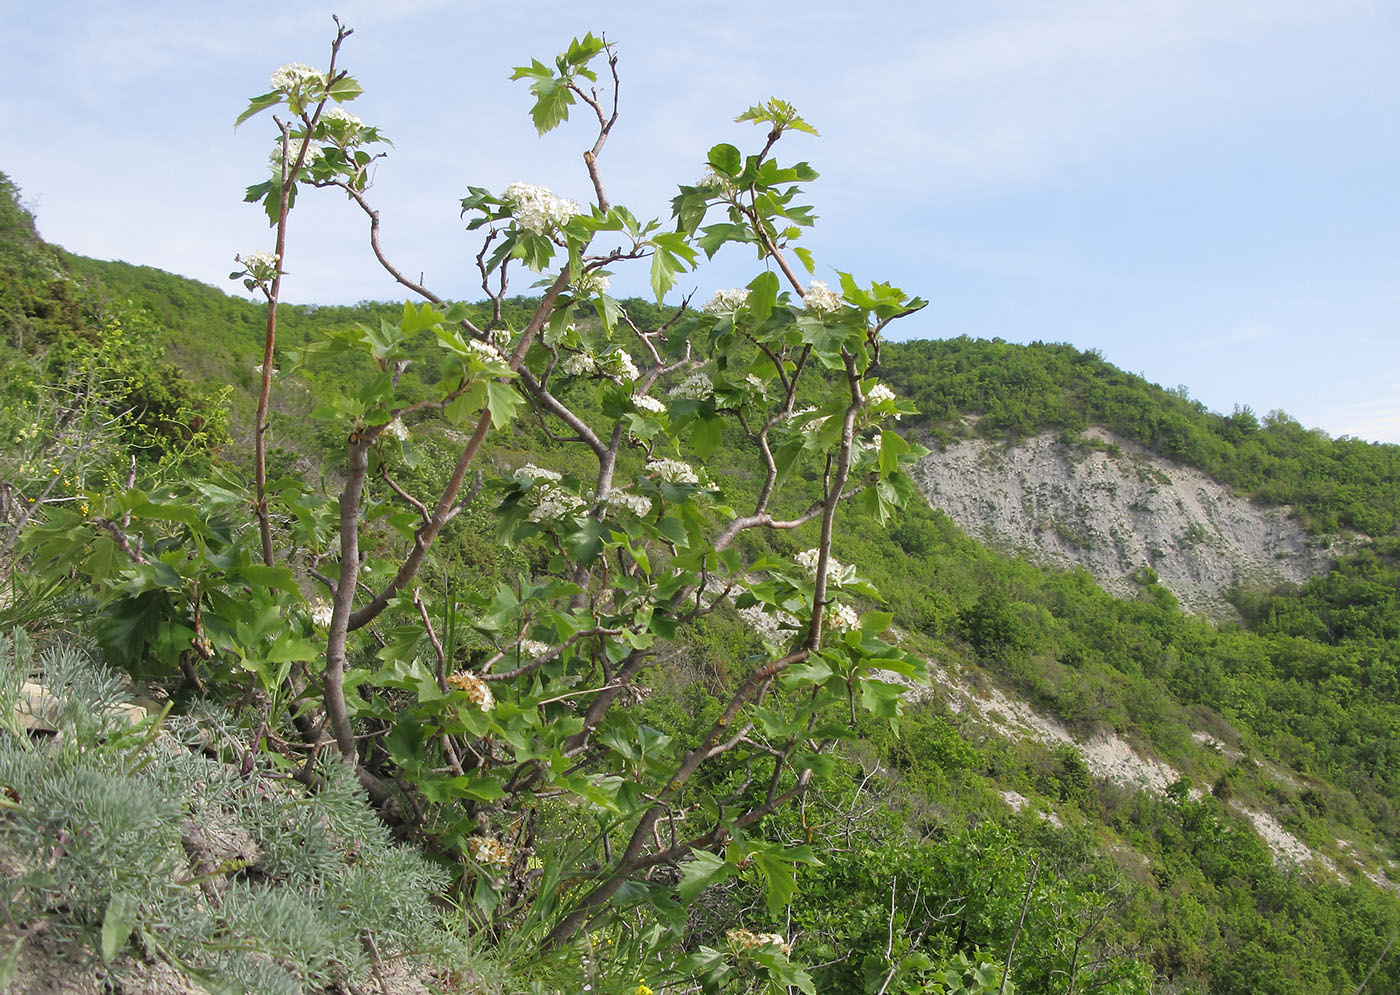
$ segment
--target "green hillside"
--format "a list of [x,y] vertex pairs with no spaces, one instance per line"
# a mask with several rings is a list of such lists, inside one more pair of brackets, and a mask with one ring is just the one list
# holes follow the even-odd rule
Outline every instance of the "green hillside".
[[[609,682],[635,649],[665,662],[642,672],[634,706],[582,753],[545,753],[521,731],[489,731],[471,708],[446,721],[427,705],[468,694],[433,683],[432,669],[477,668],[525,638],[574,642],[570,599],[608,601],[594,588],[543,592],[587,543],[615,543],[602,561],[618,598],[694,545],[760,494],[756,443],[702,406],[667,401],[680,452],[714,486],[702,519],[559,539],[525,517],[546,477],[520,483],[522,463],[587,481],[591,462],[555,420],[523,414],[486,438],[481,491],[447,522],[414,586],[401,592],[350,649],[351,706],[379,814],[451,878],[442,893],[468,912],[457,926],[483,964],[471,990],[553,990],[586,972],[600,992],[799,984],[798,961],[821,992],[995,992],[1006,964],[1018,992],[1345,993],[1400,990],[1400,899],[1365,877],[1400,856],[1400,447],[1326,438],[1283,415],[1217,414],[1070,346],[957,340],[882,344],[876,373],[922,412],[899,423],[904,437],[933,447],[971,432],[1006,440],[1100,426],[1267,503],[1292,504],[1310,530],[1359,536],[1333,572],[1297,588],[1236,591],[1237,623],[1191,617],[1145,572],[1135,598],[1111,598],[1084,571],[1040,568],[982,546],[917,498],[893,514],[854,500],[837,511],[830,552],[859,576],[841,593],[868,618],[886,610],[899,649],[862,648],[897,669],[906,653],[974,686],[998,686],[1059,720],[1083,742],[1109,732],[1184,774],[1163,796],[1094,779],[1076,747],[1001,738],[937,693],[915,696],[897,716],[888,683],[809,676],[810,714],[780,682],[751,712],[753,755],[704,767],[693,819],[723,824],[729,809],[762,813],[713,858],[661,862],[617,891],[588,927],[548,954],[539,949],[563,902],[624,847],[620,798],[653,775],[650,750],[701,739],[767,651],[729,599],[698,605],[670,640],[618,648],[598,637],[597,671],[558,660],[491,686],[502,713],[567,726],[586,677]],[[248,477],[266,307],[165,272],[70,255],[42,244],[10,181],[0,178],[0,301],[6,453],[0,459],[0,506],[14,580],[4,613],[40,643],[80,648],[168,693],[176,714],[212,705],[233,710],[228,745],[208,748],[236,762],[244,749],[317,787],[299,744],[308,710],[290,689],[319,681],[322,630],[309,613],[334,571],[338,497],[355,467],[336,405],[358,397],[372,411],[396,356],[414,356],[391,387],[412,442],[374,448],[365,517],[364,584],[375,589],[414,539],[421,513],[394,492],[430,493],[449,478],[471,426],[428,417],[459,359],[434,339],[441,324],[395,304],[280,308],[280,372],[268,429],[277,541],[305,550],[268,565],[259,561]],[[748,570],[779,576],[820,538],[816,519],[796,529],[747,533],[731,548]],[[1342,869],[1342,877],[1277,860],[1232,804],[1264,812]],[[648,427],[610,382],[577,379],[558,393],[586,422]],[[821,502],[832,464],[795,458],[772,509],[781,518]],[[803,801],[764,807],[795,782],[772,754],[798,755],[825,730],[832,745],[811,752]],[[361,328],[401,330],[379,368],[347,345]],[[797,939],[790,961],[769,942],[725,934],[736,923]],[[842,381],[832,370],[805,381],[798,402],[816,404]],[[641,300],[620,302],[640,328],[659,328],[670,316]],[[511,842],[520,862],[492,871],[479,839]],[[506,300],[501,325],[519,333],[538,300]],[[644,474],[645,460],[635,448],[621,450],[617,479]],[[105,936],[100,909],[64,928]],[[470,304],[452,315],[490,326],[489,304]],[[601,335],[599,313],[580,303],[581,334]],[[484,748],[486,757],[444,759],[449,742]],[[0,844],[13,850],[20,822],[6,814]],[[806,581],[759,590],[781,604]],[[556,788],[531,795],[521,783],[548,775]],[[780,701],[809,725],[789,735]],[[659,485],[647,493],[658,507],[679,499]],[[160,925],[149,920],[150,956],[159,957]],[[1228,742],[1229,753],[1198,740],[1194,731]],[[147,553],[132,563],[115,536]],[[592,762],[610,781],[575,774]],[[12,898],[34,882],[11,878]],[[1029,800],[1018,814],[1004,792]]]

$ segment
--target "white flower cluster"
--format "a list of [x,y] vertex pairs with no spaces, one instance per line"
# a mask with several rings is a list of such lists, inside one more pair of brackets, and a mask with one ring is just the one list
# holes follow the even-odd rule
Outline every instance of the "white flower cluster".
[[637,517],[644,517],[649,513],[652,507],[652,501],[644,495],[633,494],[617,488],[611,488],[604,496],[604,501],[610,505],[618,506],[624,508]]
[[791,411],[783,417],[784,422],[790,424],[798,421],[815,412],[816,408],[812,406],[808,406]]
[[631,399],[634,406],[640,410],[654,414],[666,413],[666,405],[660,400],[644,394],[633,394]]
[[505,871],[509,866],[511,861],[511,854],[509,848],[496,840],[487,837],[473,836],[467,842],[468,852],[472,859],[481,864],[492,866]]
[[597,365],[592,355],[586,352],[571,353],[564,358],[560,365],[563,372],[571,376],[584,376],[595,372]]
[[326,629],[331,623],[333,612],[333,606],[324,599],[317,598],[310,605],[310,618],[314,626]]
[[319,80],[324,82],[324,73],[312,67],[299,63],[292,63],[280,67],[270,75],[270,85],[275,90],[289,90],[305,83]]
[[546,483],[533,489],[531,493],[537,496],[537,503],[527,515],[528,520],[536,523],[556,520],[577,514],[584,505],[584,501],[576,495],[552,484]]
[[551,647],[549,644],[539,640],[527,639],[523,639],[519,644],[519,649],[522,656],[532,659],[540,657],[550,651]]
[[641,375],[631,356],[625,351],[618,349],[598,357],[596,363],[598,372],[603,375],[620,383],[628,383],[636,381]]
[[739,928],[730,930],[726,934],[726,939],[736,948],[740,951],[745,951],[770,946],[778,947],[785,956],[791,955],[792,949],[792,944],[786,941],[783,935],[771,933],[754,933],[746,929]]
[[259,272],[275,273],[278,259],[274,252],[259,249],[242,254],[238,258],[245,266],[251,275],[257,276]]
[[290,137],[284,146],[282,141],[278,140],[269,154],[268,163],[271,170],[280,176],[284,168],[284,151],[285,153],[285,168],[290,169],[295,163],[303,145],[308,146],[302,162],[302,168],[309,168],[323,155],[324,151],[321,146],[305,138]]
[[762,395],[766,394],[766,385],[760,378],[753,374],[748,374],[745,378],[745,383],[753,390]]
[[730,180],[718,174],[712,166],[707,166],[704,173],[695,184],[698,187],[706,187],[714,189],[727,198],[731,199],[737,195],[738,189]]
[[409,438],[409,431],[403,422],[400,417],[396,417],[385,426],[384,433],[402,442],[406,442]]
[[323,113],[322,120],[327,121],[337,121],[357,129],[363,127],[363,121],[357,116],[349,113],[339,106],[333,106]]
[[877,404],[886,401],[893,401],[896,396],[893,390],[882,382],[872,387],[867,395],[867,400],[872,404]]
[[573,286],[576,295],[580,297],[596,296],[607,293],[610,288],[610,276],[599,272],[583,272]]
[[513,475],[513,479],[517,482],[523,482],[528,479],[536,481],[549,481],[558,482],[563,478],[558,472],[538,467],[532,464],[525,464],[516,470]]
[[514,217],[520,226],[541,235],[546,235],[581,212],[580,205],[574,201],[559,197],[545,187],[517,181],[508,185],[501,198],[512,205]]
[[506,362],[505,358],[496,346],[467,336],[466,341],[469,348],[485,361],[498,362]]
[[[811,578],[815,579],[820,557],[820,549],[812,548],[797,554],[795,558]],[[828,573],[842,571],[842,565],[833,557],[828,557],[827,566]]]
[[837,632],[852,631],[859,627],[860,621],[859,614],[848,605],[837,603],[831,603],[826,606],[824,614],[824,622],[827,627]]
[[804,308],[809,311],[826,312],[838,311],[844,306],[840,296],[831,290],[823,280],[812,280],[804,296]]
[[[855,579],[855,568],[843,564],[834,558],[829,556],[827,562],[827,577],[830,582],[838,587]],[[815,581],[817,568],[819,560],[819,549],[813,548],[797,554],[795,558],[799,565],[803,567],[810,579]]]
[[746,287],[716,291],[710,300],[701,309],[704,313],[719,314],[731,314],[745,306],[750,292]]
[[503,351],[509,347],[513,339],[513,333],[507,328],[497,328],[489,331],[488,336],[491,344],[498,350]]
[[699,479],[694,470],[690,465],[682,461],[669,459],[663,459],[647,462],[646,469],[648,474],[658,478],[664,482],[675,484],[699,484]]
[[676,398],[701,400],[713,395],[713,384],[709,376],[703,372],[695,372],[669,391],[669,395]]
[[483,711],[489,711],[494,705],[494,698],[487,684],[474,674],[466,671],[458,671],[446,676],[446,683],[451,687],[465,692],[470,700]]

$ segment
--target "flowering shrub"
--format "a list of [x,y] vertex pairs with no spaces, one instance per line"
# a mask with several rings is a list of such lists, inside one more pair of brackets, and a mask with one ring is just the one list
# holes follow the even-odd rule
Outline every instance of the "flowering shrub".
[[[410,277],[382,252],[368,180],[382,136],[340,107],[361,89],[337,64],[347,30],[339,31],[327,71],[284,66],[238,120],[281,106],[278,175],[248,188],[278,232],[272,253],[244,256],[242,277],[268,298],[252,487],[227,479],[108,494],[94,520],[54,515],[33,542],[54,569],[76,569],[92,582],[113,629],[141,635],[125,643],[132,665],[193,674],[209,687],[241,694],[252,674],[270,725],[291,722],[312,753],[336,751],[378,804],[463,860],[463,885],[484,928],[536,922],[545,948],[641,912],[651,948],[668,949],[684,926],[682,902],[743,869],[756,868],[776,920],[792,894],[798,866],[818,860],[804,840],[766,837],[768,817],[799,800],[861,709],[897,721],[900,688],[882,676],[922,677],[922,665],[882,638],[892,616],[834,601],[878,595],[828,556],[840,506],[884,520],[914,491],[906,468],[922,451],[881,424],[908,407],[868,380],[886,326],[923,305],[895,288],[839,274],[841,293],[797,274],[816,271],[812,255],[796,244],[814,216],[798,199],[814,169],[774,158],[785,134],[814,131],[788,103],[774,99],[739,116],[762,126],[766,144],[753,155],[723,143],[707,152],[709,182],[679,188],[670,223],[646,221],[609,199],[598,162],[616,119],[617,56],[599,37],[576,38],[554,62],[517,68],[535,96],[532,118],[541,133],[562,124],[580,101],[597,123],[585,161],[593,197],[586,207],[531,184],[513,183],[500,196],[473,186],[462,201],[492,317],[483,323]],[[298,190],[335,189],[372,220],[370,250],[414,298],[395,321],[334,331],[298,350],[279,350],[276,338],[286,227]],[[672,642],[724,603],[782,620],[785,642],[731,665],[735,676],[710,727],[687,742],[644,724],[632,710]],[[266,478],[266,432],[274,358],[285,360],[283,381],[323,355],[362,364],[362,385],[315,411],[343,443],[339,495]],[[433,558],[445,526],[490,496],[503,542],[535,542],[548,552],[530,573],[505,580],[490,597],[466,597],[424,582],[451,569]],[[732,243],[762,255],[761,269],[746,287],[721,292],[699,312],[677,304],[659,327],[644,327],[608,294],[608,267],[646,265],[657,304],[664,304],[678,276]],[[784,938],[758,937],[684,962],[708,987],[734,975],[760,979],[769,991],[812,990]],[[504,476],[491,475],[482,447],[526,410],[589,467],[572,473],[526,464]],[[758,486],[738,508],[703,465],[727,431],[745,440]],[[434,422],[457,446],[437,490],[416,494],[405,473]],[[584,854],[536,841],[538,823],[560,804],[594,833]],[[737,538],[796,530],[816,539],[806,571]],[[441,375],[427,396],[407,392],[399,376],[426,337],[442,355]],[[543,294],[523,322],[507,323],[503,303],[518,268],[545,274]],[[796,470],[818,481],[816,499],[791,495],[784,485]],[[737,795],[711,772],[736,766],[752,773]],[[611,79],[611,98],[596,89],[600,62]],[[668,403],[649,394],[671,382]]]

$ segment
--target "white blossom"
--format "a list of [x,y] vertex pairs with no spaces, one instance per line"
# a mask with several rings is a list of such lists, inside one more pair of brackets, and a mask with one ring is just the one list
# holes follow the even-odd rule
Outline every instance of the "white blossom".
[[756,391],[760,394],[766,394],[766,385],[760,378],[753,374],[748,374],[745,378],[745,382],[751,389]]
[[488,336],[492,345],[499,351],[503,351],[508,348],[513,338],[512,332],[507,328],[497,328],[489,331]]
[[555,471],[538,467],[532,464],[525,464],[515,471],[513,477],[516,482],[524,482],[527,478],[536,481],[552,481],[557,482],[562,479],[561,474]]
[[629,383],[639,379],[640,373],[631,356],[625,350],[618,349],[597,358],[597,366],[598,372],[607,377],[621,383]]
[[577,514],[584,505],[584,501],[575,494],[546,482],[532,491],[537,497],[537,503],[527,515],[529,521],[538,523],[554,521]]
[[259,249],[244,253],[237,257],[239,261],[243,263],[250,275],[258,278],[260,273],[276,274],[278,258],[274,252]]
[[591,354],[584,352],[567,355],[560,365],[563,372],[568,375],[575,376],[581,376],[593,373],[596,369],[596,362]]
[[631,399],[634,406],[640,410],[655,414],[660,414],[666,411],[666,405],[660,400],[644,394],[633,394]]
[[494,705],[494,698],[487,684],[474,674],[467,671],[458,671],[446,676],[446,683],[451,687],[466,693],[469,699],[483,711],[489,711]]
[[713,384],[709,376],[701,370],[692,374],[669,391],[669,396],[685,399],[693,399],[700,400],[708,398],[713,395]]
[[804,308],[809,311],[828,312],[833,312],[841,309],[844,305],[839,295],[829,289],[826,283],[820,280],[812,280],[804,296]]
[[278,140],[269,154],[269,168],[280,177],[285,167],[288,171],[295,164],[303,146],[307,147],[302,163],[302,169],[311,167],[323,154],[322,147],[306,138],[289,137],[284,147],[283,141]]
[[582,211],[578,202],[559,197],[545,187],[517,181],[508,185],[501,198],[512,205],[514,217],[520,226],[541,235],[547,235]]
[[333,612],[333,606],[325,600],[318,598],[311,603],[310,610],[310,618],[314,626],[322,628],[328,627],[331,623]]
[[694,470],[690,465],[682,461],[669,459],[663,459],[647,462],[646,469],[648,474],[656,477],[665,482],[675,484],[695,484],[700,482]]
[[519,645],[520,655],[533,659],[544,655],[549,652],[551,648],[549,644],[540,640],[528,639],[523,639]]
[[735,312],[746,304],[750,291],[745,288],[733,288],[735,289],[717,290],[712,297],[702,308],[703,312],[715,314],[731,314]]
[[893,401],[896,395],[892,389],[883,383],[878,383],[870,389],[867,395],[867,400],[872,404],[877,404],[886,401]]
[[[830,583],[838,587],[855,579],[855,568],[843,564],[835,558],[828,555],[826,575]],[[809,578],[815,582],[820,551],[815,547],[796,554],[795,559],[799,565],[803,567]]]
[[472,338],[467,336],[466,341],[469,348],[483,360],[497,362],[506,362],[505,358],[495,345]]
[[622,507],[638,517],[644,517],[649,513],[652,507],[652,501],[644,495],[633,494],[617,488],[611,488],[604,496],[604,501],[609,504]]
[[323,113],[322,121],[337,121],[357,129],[363,127],[363,121],[357,116],[349,113],[339,106],[332,106]]
[[324,74],[319,70],[301,63],[292,63],[280,67],[270,75],[270,85],[275,90],[288,90],[305,83],[315,81],[324,81]]
[[384,432],[389,435],[403,443],[409,439],[409,431],[403,422],[400,417],[396,417],[385,426]]
[[827,627],[835,631],[851,631],[859,627],[860,621],[858,613],[848,605],[837,603],[831,603],[826,606],[824,614],[824,620]]

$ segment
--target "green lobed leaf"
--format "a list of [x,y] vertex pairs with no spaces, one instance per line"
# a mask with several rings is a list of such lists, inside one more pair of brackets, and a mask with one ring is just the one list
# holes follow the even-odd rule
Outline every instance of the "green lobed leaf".
[[246,120],[266,109],[281,104],[283,97],[282,91],[277,90],[252,98],[248,106],[238,117],[235,122],[235,129]]

